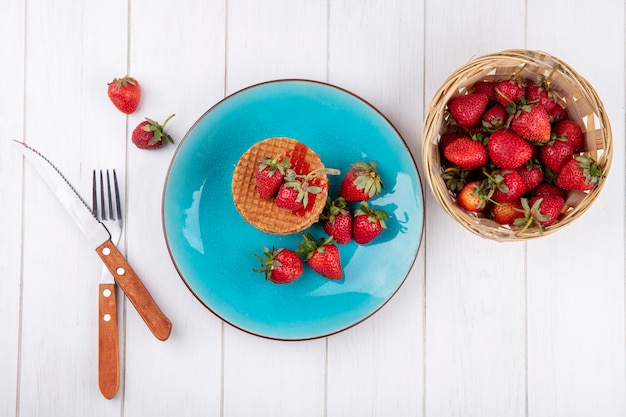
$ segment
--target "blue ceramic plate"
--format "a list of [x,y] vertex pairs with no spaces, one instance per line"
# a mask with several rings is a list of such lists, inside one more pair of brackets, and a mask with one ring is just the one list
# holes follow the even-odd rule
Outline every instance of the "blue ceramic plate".
[[[423,193],[416,165],[404,141],[386,118],[370,105],[347,91],[324,83],[302,80],[281,80],[252,86],[229,96],[210,109],[194,124],[180,144],[170,166],[164,189],[162,214],[166,242],[174,263],[183,280],[196,297],[217,316],[239,329],[263,337],[285,340],[311,339],[336,333],[359,323],[380,309],[400,287],[412,266],[418,251],[423,229]],[[339,281],[326,280],[305,266],[305,272],[296,282],[279,285],[266,281],[263,275],[252,270],[260,265],[254,254],[262,254],[264,247],[284,247],[296,249],[302,234],[283,236],[264,234],[246,223],[235,208],[231,194],[232,172],[241,155],[256,142],[275,136],[285,136],[299,140],[317,152],[326,166],[346,172],[353,162],[376,160],[385,186],[381,195],[370,201],[371,206],[385,209],[392,219],[387,222],[389,229],[368,245],[339,245],[345,277]],[[330,195],[336,198],[340,177],[331,179]],[[316,223],[308,231],[316,237],[325,236],[322,227]]]

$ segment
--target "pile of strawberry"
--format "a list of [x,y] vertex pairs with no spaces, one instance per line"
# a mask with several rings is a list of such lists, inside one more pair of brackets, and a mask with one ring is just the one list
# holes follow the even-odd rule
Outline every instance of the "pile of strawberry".
[[538,82],[514,77],[497,81],[478,81],[464,94],[451,99],[447,105],[447,125],[438,142],[444,171],[442,175],[447,187],[456,197],[457,204],[466,211],[488,216],[500,224],[512,226],[519,234],[531,227],[540,230],[556,222],[565,206],[565,198],[569,190],[591,190],[602,179],[602,171],[585,150],[583,130],[568,116],[567,110],[557,100],[557,95],[549,88],[552,73]]
[[[321,224],[327,236],[316,238],[308,232],[303,234],[303,239],[295,250],[287,248],[265,248],[263,257],[254,254],[261,263],[260,268],[253,271],[264,273],[267,280],[277,283],[287,283],[295,281],[302,275],[304,262],[317,273],[331,280],[340,280],[344,276],[338,244],[345,245],[353,240],[358,244],[367,244],[379,236],[387,227],[385,221],[390,217],[385,210],[371,207],[367,202],[380,194],[384,186],[379,175],[375,160],[368,163],[360,161],[353,164],[343,178],[339,190],[339,195],[335,200],[328,196],[324,210],[320,216]],[[293,188],[286,185],[289,181],[288,167],[289,161],[284,157],[266,158],[261,161],[257,173],[257,189],[261,198],[272,198],[275,194],[277,201],[281,194],[280,187]],[[277,191],[269,192],[268,181],[275,176],[283,177]],[[349,203],[358,204],[358,208],[351,210]]]

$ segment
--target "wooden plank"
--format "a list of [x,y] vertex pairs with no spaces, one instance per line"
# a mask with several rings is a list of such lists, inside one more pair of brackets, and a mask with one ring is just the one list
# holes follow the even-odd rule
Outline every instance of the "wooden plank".
[[[391,301],[372,317],[355,327],[328,339],[327,415],[416,416],[422,412],[423,390],[423,289],[424,271],[423,252],[420,252],[414,267],[401,288]],[[379,109],[398,129],[412,151],[415,159],[419,159],[420,117],[422,112],[421,87],[423,76],[423,31],[414,23],[423,21],[423,6],[418,2],[397,2],[394,8],[386,1],[362,2],[331,2],[329,14],[329,82],[352,91]]]
[[[440,208],[432,196],[428,193],[426,231],[426,312],[425,415],[490,415],[525,416],[526,411],[525,390],[525,244],[495,242],[479,238],[460,226]],[[424,88],[425,107],[428,107],[435,93],[451,73],[474,57],[524,44],[524,2],[519,1],[507,3],[507,19],[501,19],[501,4],[495,1],[485,1],[479,6],[474,3],[452,2],[445,3],[430,1],[426,3],[425,83]]]
[[24,2],[16,1],[6,5],[0,17],[0,48],[8,59],[0,59],[0,73],[13,82],[3,84],[3,93],[0,97],[0,123],[6,130],[5,135],[0,142],[0,187],[0,226],[4,242],[12,242],[4,245],[0,251],[0,307],[0,332],[3,336],[0,341],[0,415],[8,416],[15,413],[18,387],[18,351],[20,336],[21,267],[22,183],[22,161],[13,146],[12,139],[21,140],[23,136],[24,70]]
[[[129,72],[141,82],[143,94],[142,101],[137,111],[128,118],[127,147],[128,164],[127,169],[128,194],[133,196],[128,205],[127,240],[127,256],[165,314],[172,322],[172,332],[168,340],[160,343],[148,330],[138,314],[127,303],[126,382],[124,411],[125,415],[220,415],[221,391],[222,324],[195,299],[176,272],[167,249],[162,228],[161,205],[163,187],[170,162],[185,133],[201,115],[223,95],[224,88],[225,2],[207,2],[191,5],[169,2],[140,1],[130,2],[130,35]],[[176,144],[167,144],[161,149],[152,151],[137,149],[130,139],[131,131],[146,117],[163,122],[170,114],[176,114],[167,124],[166,131],[172,135]]]
[[[120,397],[108,402],[99,392],[97,381],[97,287],[101,267],[93,248],[87,246],[82,235],[37,174],[26,165],[24,205],[22,326],[19,401],[18,407],[20,415],[84,415],[111,416],[120,414]],[[26,4],[26,68],[25,139],[58,166],[81,195],[89,197],[91,188],[92,144],[107,138],[115,128],[101,111],[101,103],[106,101],[106,79],[99,80],[96,74],[116,59],[116,49],[102,47],[115,44],[118,39],[113,33],[95,32],[89,29],[103,20],[114,26],[116,22],[125,23],[124,15],[118,13],[114,4],[86,8],[81,2],[33,2]],[[107,126],[107,131],[96,131],[93,126]],[[123,50],[119,57],[124,59]]]
[[[304,78],[324,80],[326,73],[326,1],[292,2],[285,0],[273,0],[265,2],[229,2],[228,15],[228,42],[226,76],[227,95],[255,83],[274,79],[291,78]],[[324,416],[324,367],[326,351],[324,339],[292,343],[273,341],[251,336],[229,326],[224,327],[224,416],[264,415],[279,416]]]
[[[593,7],[580,1],[568,2],[560,1],[548,3],[534,0],[528,2],[528,26],[535,29],[528,33],[528,48],[541,49],[564,60],[593,85],[602,101],[612,125],[614,150],[612,167],[600,196],[583,216],[555,236],[528,246],[528,416],[550,416],[626,415],[624,309],[624,244],[625,240],[624,147],[624,3],[619,1],[595,2]],[[565,41],[554,38],[550,24],[558,12],[560,22],[568,22],[561,27]],[[603,40],[601,45],[595,43],[598,38]]]

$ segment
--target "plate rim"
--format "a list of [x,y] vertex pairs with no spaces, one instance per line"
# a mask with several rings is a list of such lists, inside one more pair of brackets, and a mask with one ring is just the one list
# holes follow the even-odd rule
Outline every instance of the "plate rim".
[[[249,85],[224,96],[198,117],[194,123],[188,128],[172,156],[166,173],[161,195],[161,223],[165,242],[170,259],[179,277],[194,297],[208,310],[216,317],[224,323],[247,334],[269,340],[292,342],[315,340],[335,335],[355,327],[367,320],[381,310],[400,291],[414,267],[422,246],[425,224],[425,193],[420,171],[414,156],[406,141],[400,132],[387,116],[371,103],[352,91],[328,82],[303,78],[279,78],[264,81]],[[165,222],[165,197],[171,171],[177,156],[193,129],[211,112],[227,100],[248,90],[271,84],[289,83],[290,82],[297,82],[315,84],[334,89],[351,96],[362,102],[382,118],[393,130],[400,139],[414,167],[420,187],[420,192],[422,205],[421,216],[421,228],[417,247],[408,269],[404,276],[392,293],[376,308],[355,322],[336,330],[313,336],[292,338],[273,336],[252,331],[234,323],[218,313],[203,300],[190,285],[183,275],[173,255],[171,246],[167,236],[167,230]]]

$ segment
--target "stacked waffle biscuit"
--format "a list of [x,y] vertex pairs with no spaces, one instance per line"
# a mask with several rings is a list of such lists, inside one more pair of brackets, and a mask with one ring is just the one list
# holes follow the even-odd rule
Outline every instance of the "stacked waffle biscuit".
[[232,184],[232,193],[235,205],[237,209],[247,223],[266,233],[284,235],[297,233],[309,227],[317,221],[325,205],[328,189],[328,177],[324,174],[317,175],[322,191],[316,195],[314,202],[309,209],[297,212],[286,210],[277,206],[273,199],[265,200],[260,198],[256,188],[256,173],[260,160],[266,157],[274,158],[283,155],[289,157],[293,170],[300,174],[305,174],[324,167],[318,155],[310,148],[294,139],[283,137],[275,137],[266,139],[255,144],[242,155],[234,170]]

